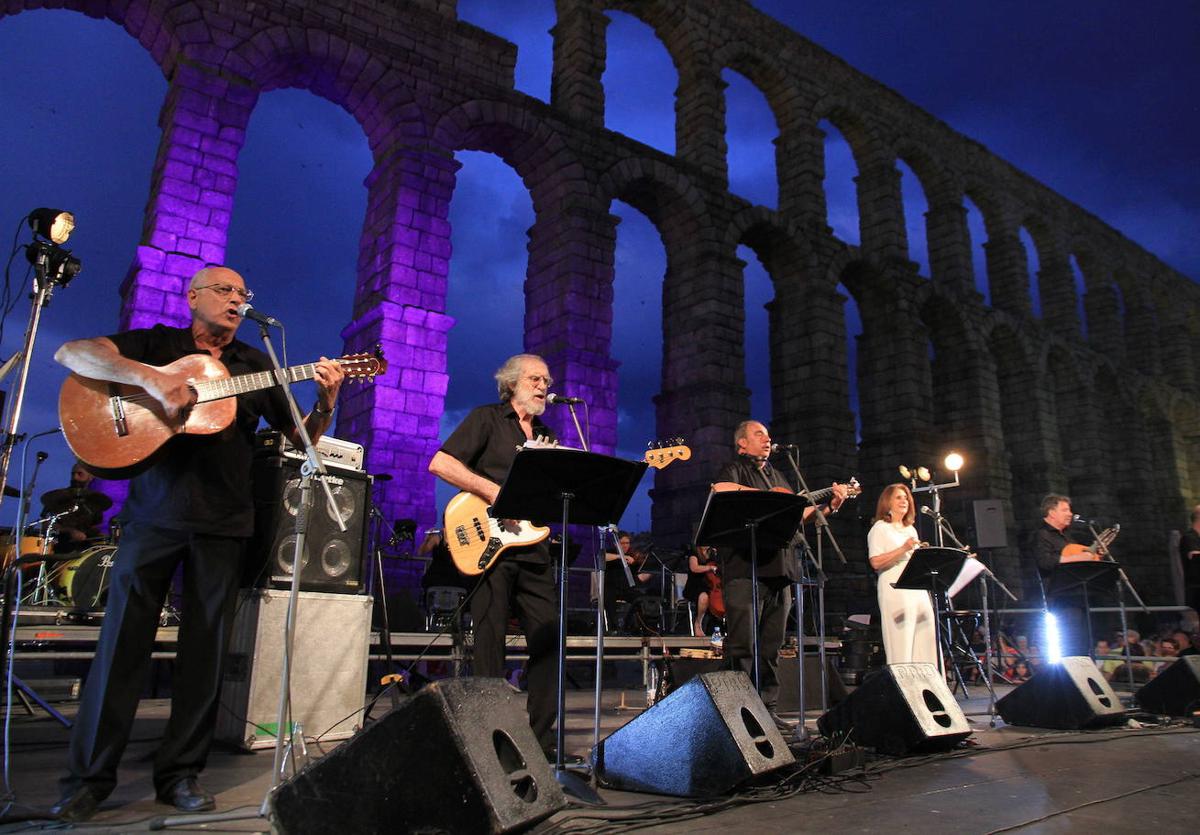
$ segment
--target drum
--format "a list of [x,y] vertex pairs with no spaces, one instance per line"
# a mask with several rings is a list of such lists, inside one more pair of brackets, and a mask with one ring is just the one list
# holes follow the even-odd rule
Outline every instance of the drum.
[[[4,543],[3,567],[6,569],[17,556],[44,555],[48,550],[47,541],[42,537],[26,535],[19,538],[19,547],[14,547],[10,537]],[[39,561],[26,564],[35,568],[39,565]]]
[[60,601],[78,610],[90,610],[101,609],[105,605],[109,580],[108,575],[114,565],[117,549],[115,545],[104,544],[91,547],[82,552],[78,558],[65,563],[58,569],[54,581]]

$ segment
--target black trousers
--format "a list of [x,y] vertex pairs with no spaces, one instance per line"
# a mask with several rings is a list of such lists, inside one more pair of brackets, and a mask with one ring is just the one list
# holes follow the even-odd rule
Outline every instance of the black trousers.
[[554,726],[557,710],[557,594],[554,564],[531,563],[502,558],[481,581],[472,598],[471,610],[474,629],[473,672],[478,676],[503,678],[505,674],[505,658],[506,636],[510,610],[515,614],[526,636],[529,658],[526,673],[528,696],[527,706],[531,726],[543,749],[550,752],[555,742]]
[[146,682],[160,613],[177,566],[183,564],[183,605],[178,636],[170,716],[154,761],[154,785],[160,795],[184,778],[197,775],[204,768],[211,743],[217,713],[222,664],[232,627],[233,611],[244,548],[244,539],[167,530],[138,522],[126,523],[112,571],[104,621],[93,661],[88,674],[69,745],[68,774],[61,781],[64,795],[85,784],[100,797],[107,796],[117,784],[117,768],[129,739],[140,694]]
[[[778,700],[778,655],[783,643],[787,619],[791,604],[791,586],[785,578],[759,579],[759,612],[758,616],[759,648],[760,695],[765,705],[773,710]],[[753,682],[752,586],[750,578],[732,578],[724,581],[727,635],[724,641],[724,651],[732,669],[745,671]]]

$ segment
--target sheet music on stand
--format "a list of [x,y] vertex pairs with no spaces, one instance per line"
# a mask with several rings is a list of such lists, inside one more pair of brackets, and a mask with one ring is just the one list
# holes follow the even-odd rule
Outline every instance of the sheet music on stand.
[[947,596],[952,599],[964,588],[979,576],[983,571],[985,567],[981,561],[977,559],[966,559],[962,568],[954,581],[947,590]]

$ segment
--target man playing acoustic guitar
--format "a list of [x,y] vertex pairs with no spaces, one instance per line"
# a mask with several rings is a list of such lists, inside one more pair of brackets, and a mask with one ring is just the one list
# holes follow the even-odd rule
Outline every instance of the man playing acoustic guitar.
[[[528,710],[532,729],[550,760],[554,758],[556,701],[557,595],[548,547],[545,541],[507,549],[485,573],[472,596],[471,609],[474,632],[474,675],[504,678],[506,634],[510,608],[514,611],[526,635],[529,657],[527,668]],[[508,359],[495,375],[500,401],[473,409],[430,460],[429,471],[458,489],[478,496],[489,506],[493,504],[519,448],[531,439],[553,440],[553,431],[540,420],[552,380],[545,362],[537,355],[519,354]]]
[[[1042,499],[1043,522],[1033,534],[1032,549],[1043,586],[1043,592],[1051,574],[1060,563],[1099,559],[1096,551],[1076,541],[1070,531],[1074,518],[1070,498],[1063,495],[1049,494]],[[1053,611],[1058,622],[1061,652],[1063,656],[1086,655],[1093,649],[1089,646],[1086,616],[1080,591],[1075,589],[1044,599],[1047,609]]]
[[[110,582],[105,618],[72,732],[61,800],[50,810],[64,821],[86,821],[116,786],[117,767],[127,742],[151,656],[160,611],[177,567],[183,565],[183,611],[179,630],[171,713],[153,764],[157,799],[187,812],[214,808],[214,798],[196,782],[206,760],[216,719],[222,662],[232,626],[234,602],[246,540],[253,532],[251,468],[255,432],[261,419],[296,439],[286,401],[276,388],[267,388],[236,395],[236,419],[213,434],[184,434],[167,442],[130,483],[129,497],[119,515],[124,531]],[[233,337],[243,319],[237,306],[251,297],[241,276],[229,268],[214,266],[197,271],[185,293],[192,320],[188,328],[160,326],[65,343],[54,358],[82,377],[139,387],[153,400],[164,423],[177,424],[193,409],[198,395],[188,374],[162,368],[184,357],[200,354],[219,360],[231,374],[268,371],[268,356]],[[318,400],[304,422],[314,440],[328,427],[345,372],[337,363],[323,359],[314,365]],[[114,431],[111,419],[96,435]]]

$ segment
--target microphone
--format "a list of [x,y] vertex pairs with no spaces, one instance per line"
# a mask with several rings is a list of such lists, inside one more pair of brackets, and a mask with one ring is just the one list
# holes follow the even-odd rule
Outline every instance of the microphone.
[[546,395],[547,403],[558,404],[581,404],[585,402],[583,398],[560,395],[552,392]]
[[936,516],[933,510],[929,506],[923,505],[920,508],[920,512],[931,517],[935,517]]
[[776,453],[782,451],[798,449],[798,445],[792,444],[786,444],[772,443],[770,449],[771,453]]
[[1098,523],[1094,520],[1089,520],[1077,514],[1073,516],[1073,522],[1079,524],[1094,525]]
[[36,455],[37,462],[43,462],[47,460],[49,456],[48,452],[43,451],[39,451]]
[[244,302],[237,307],[238,314],[244,318],[252,320],[264,325],[283,328],[282,324],[278,319],[256,310],[248,302]]

